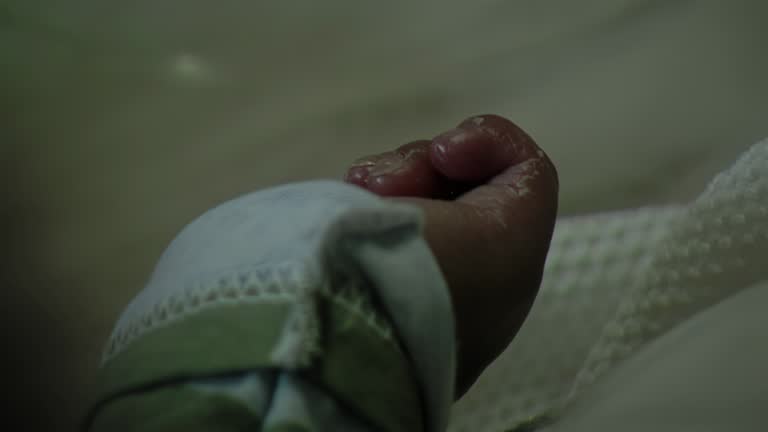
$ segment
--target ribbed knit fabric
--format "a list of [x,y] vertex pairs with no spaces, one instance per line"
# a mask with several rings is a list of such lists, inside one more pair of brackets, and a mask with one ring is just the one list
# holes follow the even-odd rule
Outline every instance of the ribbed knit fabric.
[[768,140],[763,140],[748,151],[729,169],[717,176],[697,199],[686,205],[641,209],[562,219],[558,222],[540,294],[528,320],[512,343],[454,408],[450,431],[498,432],[512,429],[523,423],[552,416],[608,371],[649,342],[698,312],[768,277]]

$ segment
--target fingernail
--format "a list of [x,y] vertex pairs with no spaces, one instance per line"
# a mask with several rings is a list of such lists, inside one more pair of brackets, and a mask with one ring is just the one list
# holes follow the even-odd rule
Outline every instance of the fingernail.
[[438,158],[443,159],[447,158],[451,152],[452,148],[464,142],[469,137],[466,131],[459,129],[453,129],[436,136],[433,140],[433,152]]
[[354,165],[349,168],[345,176],[344,181],[361,186],[365,186],[369,178],[370,166],[360,165]]
[[467,140],[469,136],[469,132],[465,130],[461,129],[452,129],[441,134],[437,136],[432,141],[438,143],[439,146],[448,147],[455,145],[459,145]]
[[374,165],[377,163],[370,157],[366,157],[355,160],[351,165],[350,168],[365,167],[369,167]]
[[411,153],[404,154],[396,153],[388,153],[390,154],[378,155],[359,159],[354,162],[348,170],[344,180],[362,186],[366,186],[372,183],[381,183],[385,181],[387,177],[398,174],[405,166],[407,161],[410,159]]
[[397,154],[393,154],[380,158],[374,165],[370,167],[369,175],[372,180],[377,177],[392,175],[394,175],[401,171],[405,165],[406,159]]

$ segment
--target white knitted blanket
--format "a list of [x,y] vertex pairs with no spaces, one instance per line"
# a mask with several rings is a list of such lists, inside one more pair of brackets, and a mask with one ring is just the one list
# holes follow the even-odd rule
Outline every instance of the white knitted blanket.
[[634,353],[642,346],[703,309],[725,299],[755,283],[768,279],[768,143],[768,138],[753,146],[732,167],[715,177],[697,199],[686,205],[642,209],[562,219],[558,222],[540,294],[528,320],[515,340],[455,406],[450,431],[455,432],[501,432],[539,416],[557,416],[558,411],[606,372]]

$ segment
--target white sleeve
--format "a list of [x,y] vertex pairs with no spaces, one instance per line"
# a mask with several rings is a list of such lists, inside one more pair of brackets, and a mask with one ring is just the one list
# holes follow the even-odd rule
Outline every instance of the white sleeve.
[[[238,366],[257,371],[268,367],[300,372],[328,363],[328,332],[334,326],[326,305],[343,305],[345,316],[361,318],[360,326],[401,347],[416,385],[423,425],[429,432],[442,432],[446,429],[454,392],[455,358],[454,326],[449,293],[438,266],[421,233],[421,213],[417,208],[382,199],[361,189],[340,182],[318,181],[285,185],[249,194],[213,208],[185,227],[164,252],[144,290],[125,309],[110,338],[103,362],[108,390],[103,400],[180,375],[202,377],[194,382],[210,390],[219,386],[212,371],[228,371]],[[349,390],[348,401],[357,402],[353,395],[368,381],[381,380],[385,374],[348,368],[347,380],[336,379],[336,384]],[[282,394],[301,388],[304,395],[312,392],[292,374],[282,374],[280,379],[291,381]],[[245,317],[260,316],[251,323],[238,322],[234,316],[244,307],[261,307]],[[258,347],[237,344],[237,340],[258,339]],[[380,384],[369,392],[383,391],[387,384]],[[239,385],[220,387],[226,393]],[[390,408],[368,406],[370,410]]]

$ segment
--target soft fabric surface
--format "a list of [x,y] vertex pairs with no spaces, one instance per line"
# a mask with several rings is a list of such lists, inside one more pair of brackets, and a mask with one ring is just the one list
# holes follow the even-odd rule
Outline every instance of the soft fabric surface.
[[[731,167],[716,177],[696,200],[686,205],[643,209],[560,220],[555,233],[541,292],[529,318],[512,344],[456,406],[452,431],[501,431],[532,418],[544,415],[557,418],[561,409],[578,398],[594,383],[645,345],[714,304],[721,302],[760,282],[768,281],[768,139],[751,148]],[[713,333],[711,342],[716,353],[729,348],[717,348],[720,341]],[[768,335],[764,332],[752,342],[762,345]],[[670,409],[677,403],[688,404],[683,400],[669,399]],[[569,418],[565,415],[562,430],[567,430]],[[621,386],[613,386],[613,392],[622,393]],[[723,407],[722,415],[728,416],[728,407]],[[717,392],[717,386],[703,391]]]
[[768,401],[765,377],[765,366],[768,362],[768,350],[765,343],[766,331],[765,305],[768,301],[768,283],[762,283],[742,291],[693,317],[641,350],[624,364],[607,374],[605,379],[588,391],[563,414],[563,421],[553,424],[548,432],[575,432],[600,430],[633,432],[650,430],[662,432],[683,431],[721,432],[732,431],[757,432],[765,430],[765,407]]

